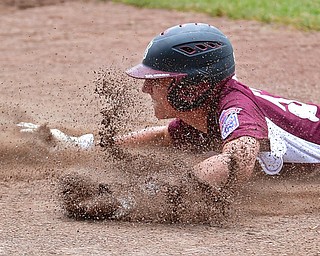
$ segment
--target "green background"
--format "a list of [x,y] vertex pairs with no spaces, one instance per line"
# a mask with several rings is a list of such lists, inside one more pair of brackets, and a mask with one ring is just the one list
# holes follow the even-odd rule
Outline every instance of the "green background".
[[250,0],[226,0],[222,1],[210,0],[178,0],[174,1],[170,0],[155,0],[151,1],[143,0],[116,0],[112,2],[120,2],[140,7],[149,8],[172,9],[182,11],[190,11],[206,13],[212,16],[224,16],[233,19],[240,19],[255,20],[267,23],[283,24],[292,26],[302,30],[320,30],[320,0],[262,0],[258,1]]

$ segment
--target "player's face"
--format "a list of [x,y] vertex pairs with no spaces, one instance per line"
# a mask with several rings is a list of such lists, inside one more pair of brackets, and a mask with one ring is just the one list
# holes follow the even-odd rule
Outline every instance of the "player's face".
[[170,104],[167,99],[168,92],[168,88],[172,81],[172,78],[162,78],[160,79],[146,79],[142,88],[142,91],[150,95],[153,102],[153,104],[155,115],[158,119],[163,119],[172,118],[176,117],[176,111]]

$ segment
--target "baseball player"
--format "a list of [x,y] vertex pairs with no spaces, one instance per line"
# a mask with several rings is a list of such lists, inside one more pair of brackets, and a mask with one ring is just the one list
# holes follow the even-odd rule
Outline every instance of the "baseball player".
[[180,147],[188,144],[200,148],[221,149],[221,153],[210,157],[194,167],[194,174],[203,182],[218,188],[230,183],[241,183],[249,179],[253,171],[256,159],[261,165],[263,170],[268,174],[278,174],[281,170],[284,163],[320,163],[320,106],[311,103],[307,104],[273,95],[265,91],[248,87],[238,81],[235,76],[235,63],[232,45],[228,39],[219,29],[206,24],[192,23],[172,27],[155,37],[149,44],[145,52],[142,63],[128,70],[127,74],[132,77],[145,80],[142,91],[149,94],[153,101],[155,114],[158,119],[176,118],[165,127],[141,133],[136,139],[140,141],[160,140]]
[[[236,80],[234,54],[232,46],[227,37],[219,30],[213,26],[201,23],[189,23],[172,27],[153,38],[147,47],[141,63],[125,72],[130,76],[137,79],[144,79],[142,90],[152,98],[155,115],[158,119],[171,119],[166,126],[153,127],[115,138],[116,142],[125,146],[150,144],[169,145],[183,149],[190,148],[203,151],[212,151],[217,152],[193,167],[193,174],[199,182],[203,183],[216,190],[230,186],[243,184],[251,177],[257,160],[260,164],[263,171],[271,175],[279,174],[284,163],[320,163],[320,106],[312,103],[308,104],[274,95],[262,90],[249,87]],[[84,148],[88,148],[94,144],[91,136],[90,143],[84,143]]]

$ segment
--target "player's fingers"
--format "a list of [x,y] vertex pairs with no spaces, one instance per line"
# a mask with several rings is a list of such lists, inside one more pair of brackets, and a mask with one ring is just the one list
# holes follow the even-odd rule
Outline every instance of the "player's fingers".
[[25,129],[21,129],[20,132],[23,133],[32,133],[36,131],[35,129],[27,128]]
[[36,129],[40,127],[41,126],[31,123],[25,122],[21,122],[17,124],[17,126],[22,128],[23,129]]

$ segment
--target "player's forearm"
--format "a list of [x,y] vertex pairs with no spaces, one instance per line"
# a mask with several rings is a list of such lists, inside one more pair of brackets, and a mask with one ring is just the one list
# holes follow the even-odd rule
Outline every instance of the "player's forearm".
[[166,126],[154,126],[156,127],[151,127],[147,128],[137,131],[129,133],[124,135],[118,136],[114,138],[116,143],[116,144],[126,146],[132,147],[139,146],[145,146],[149,145],[166,146],[171,144],[171,140],[170,136],[168,132],[168,127]]
[[256,139],[249,137],[242,137],[226,144],[223,149],[223,153],[213,156],[212,156],[205,160],[194,166],[194,173],[198,179],[204,183],[208,184],[217,189],[227,186],[236,186],[245,182],[251,177],[254,167],[257,155],[259,151],[259,143]]
[[222,187],[227,183],[229,175],[229,168],[231,160],[229,156],[227,155],[220,154],[211,157],[201,162],[193,167],[193,170],[195,175],[199,180],[200,181],[209,185],[213,187],[214,188],[218,189]]

